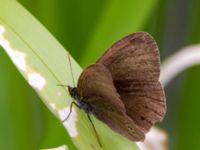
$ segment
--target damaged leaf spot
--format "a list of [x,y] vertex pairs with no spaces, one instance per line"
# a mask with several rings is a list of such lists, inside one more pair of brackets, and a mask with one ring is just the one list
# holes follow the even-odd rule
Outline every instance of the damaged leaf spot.
[[25,71],[26,69],[26,54],[17,50],[16,50],[12,48],[11,49],[10,43],[7,39],[6,40],[4,36],[5,30],[5,28],[4,27],[0,25],[0,44],[5,50],[8,55],[9,55],[13,62],[20,70]]
[[[63,123],[64,125],[71,137],[76,137],[78,134],[76,125],[77,119],[77,113],[75,109],[73,108],[72,107],[72,112],[69,118]],[[66,107],[68,108],[61,109],[59,112],[59,116],[61,120],[67,119],[66,118],[70,111],[70,107]]]
[[39,90],[42,90],[46,83],[46,81],[44,77],[43,77],[38,73],[29,73],[28,76],[28,81],[30,85]]

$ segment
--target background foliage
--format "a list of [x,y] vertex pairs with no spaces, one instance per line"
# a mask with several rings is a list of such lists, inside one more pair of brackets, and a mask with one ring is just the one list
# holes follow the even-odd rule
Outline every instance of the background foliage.
[[[199,8],[200,4],[199,0],[193,0],[189,1],[183,0],[168,0],[158,1],[145,0],[141,2],[134,0],[119,1],[115,0],[86,0],[88,1],[80,0],[76,1],[68,0],[53,1],[43,0],[37,0],[33,1],[29,0],[19,0],[19,2],[31,12],[36,18],[42,22],[45,26],[73,56],[79,64],[83,67],[90,63],[94,62],[106,48],[110,46],[112,42],[129,33],[143,30],[151,33],[155,38],[160,48],[162,60],[163,60],[184,46],[200,42],[200,10]],[[0,66],[1,70],[0,75],[0,135],[0,149],[32,149],[48,147],[53,147],[67,142],[68,138],[65,130],[39,99],[35,93],[27,84],[10,61],[4,51],[0,50]],[[170,83],[166,88],[168,111],[164,121],[161,125],[169,133],[169,139],[170,149],[200,149],[199,141],[200,136],[197,132],[200,126],[199,116],[200,112],[199,105],[200,92],[198,91],[200,83],[200,72],[199,65],[187,70]],[[70,145],[70,149],[75,149],[74,145]]]

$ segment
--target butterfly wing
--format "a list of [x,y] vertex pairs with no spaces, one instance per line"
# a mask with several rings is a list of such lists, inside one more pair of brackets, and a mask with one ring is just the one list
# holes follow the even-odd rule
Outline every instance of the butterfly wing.
[[124,105],[120,99],[120,95],[117,92],[115,87],[114,86],[111,74],[107,68],[100,64],[95,64],[88,66],[82,73],[79,78],[78,83],[77,90],[78,88],[78,94],[82,97],[86,99],[88,103],[91,103],[95,100],[91,99],[88,99],[88,97],[94,96],[98,96],[103,98],[102,101],[102,103],[107,102],[111,103],[109,104],[111,105],[119,110],[123,110],[124,112],[125,108]]
[[93,64],[85,69],[82,73],[79,79],[77,88],[79,93],[80,97],[83,97],[82,101],[83,101],[92,107],[92,110],[89,112],[94,114],[97,118],[105,123],[111,128],[115,131],[125,136],[131,140],[137,141],[139,140],[143,140],[144,138],[144,134],[141,130],[129,116],[127,116],[125,107],[120,98],[120,96],[117,92],[115,86],[114,86],[111,74],[107,68],[103,65],[99,64]]
[[143,141],[144,139],[144,133],[141,129],[133,120],[133,119],[128,116],[125,111],[123,111],[119,110],[111,105],[110,104],[109,102],[102,103],[103,99],[104,98],[96,96],[92,96],[88,98],[91,99],[96,102],[93,103],[97,106],[95,110],[94,115],[100,120],[107,124],[110,128],[124,136],[133,141]]
[[159,81],[160,69],[160,62],[159,51],[155,41],[153,39],[148,33],[142,32],[138,32],[123,38],[106,51],[103,55],[97,62],[103,64],[108,68],[112,75],[114,82],[116,88],[122,99],[128,114],[146,133],[154,123],[162,120],[166,110],[166,106],[165,97],[162,87]]

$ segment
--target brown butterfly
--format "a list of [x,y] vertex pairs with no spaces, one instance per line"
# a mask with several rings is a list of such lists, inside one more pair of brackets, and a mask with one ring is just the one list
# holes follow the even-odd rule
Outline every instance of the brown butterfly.
[[68,86],[69,94],[77,101],[76,105],[82,109],[88,114],[92,114],[109,126],[110,128],[133,141],[143,141],[146,133],[150,130],[151,126],[155,123],[162,120],[166,111],[166,104],[164,92],[160,82],[159,83],[160,67],[160,62],[159,51],[155,41],[148,33],[142,32],[137,32],[123,38],[114,44],[98,59],[96,63],[89,66],[85,69],[83,71],[79,78],[77,88]]

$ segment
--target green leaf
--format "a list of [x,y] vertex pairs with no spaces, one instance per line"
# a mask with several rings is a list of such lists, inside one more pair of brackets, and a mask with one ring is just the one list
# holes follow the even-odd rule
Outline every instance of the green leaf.
[[[41,99],[57,118],[61,120],[65,118],[69,111],[69,105],[72,100],[66,88],[57,86],[55,85],[59,84],[69,85],[73,86],[72,76],[72,72],[74,77],[76,82],[81,72],[81,68],[79,66],[68,54],[65,50],[52,36],[49,32],[16,1],[10,0],[1,0],[0,7],[1,12],[0,15],[0,44],[16,66],[17,68],[30,85],[36,90]],[[136,145],[132,142],[111,130],[104,124],[93,117],[94,123],[100,136],[104,148],[100,148],[91,125],[83,112],[79,110],[74,110],[68,121],[64,123],[64,124],[77,148],[81,150],[86,150],[101,149],[108,150],[112,149],[119,150],[128,150],[137,149]],[[72,71],[70,70],[70,61],[72,66]]]
[[118,40],[124,36],[142,29],[143,25],[144,25],[146,20],[147,20],[148,15],[150,15],[155,5],[159,1],[155,0],[154,1],[146,0],[141,1],[133,0],[128,0],[121,2],[123,1],[110,0],[107,4],[97,22],[92,35],[91,36],[84,51],[84,57],[82,57],[81,61],[81,65],[85,66],[86,65],[92,63],[94,63],[101,54],[114,42]]
[[[199,102],[200,94],[199,90],[200,88],[200,70],[199,66],[200,60],[199,58],[199,64],[197,61],[196,64],[198,66],[193,66],[183,73],[184,81],[181,87],[180,97],[178,100],[178,104],[179,108],[178,109],[177,132],[176,149],[179,150],[186,150],[191,149],[196,150],[200,149],[200,143],[199,145],[200,135],[198,131],[200,124],[199,116],[200,114],[200,100]],[[187,21],[189,28],[186,30],[187,36],[185,37],[189,43],[190,44],[198,43],[199,47],[196,51],[200,51],[200,44],[199,46],[200,40],[199,36],[200,34],[200,20],[198,19],[200,15],[200,11],[199,7],[200,5],[200,1],[198,0],[192,0],[194,1],[190,1],[190,10]],[[195,59],[191,58],[191,62]]]

